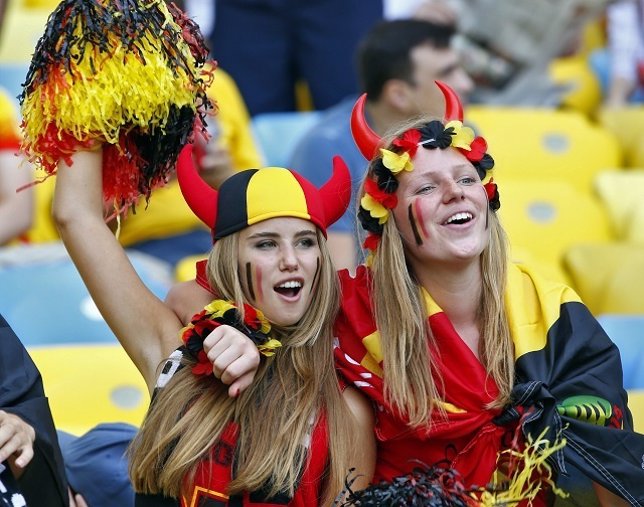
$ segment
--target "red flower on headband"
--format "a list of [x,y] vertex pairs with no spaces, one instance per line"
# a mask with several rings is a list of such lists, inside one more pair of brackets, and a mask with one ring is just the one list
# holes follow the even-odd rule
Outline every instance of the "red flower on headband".
[[470,150],[460,149],[461,152],[465,155],[467,159],[471,161],[476,162],[480,161],[485,154],[487,150],[487,144],[484,138],[480,137],[476,137],[470,144]]
[[410,129],[405,132],[399,137],[395,139],[392,143],[392,145],[401,149],[409,153],[410,158],[413,158],[418,148],[418,144],[421,138],[421,134],[419,130],[415,129]]
[[386,208],[389,209],[393,209],[397,204],[397,196],[393,193],[388,193],[380,189],[377,182],[371,179],[366,179],[364,187],[365,192],[371,196],[375,200]]
[[497,191],[497,186],[493,181],[491,178],[489,182],[484,184],[484,188],[485,188],[487,194],[488,200],[492,200],[495,198]]
[[377,247],[380,240],[380,235],[374,233],[370,233],[365,239],[363,243],[363,248],[367,249],[371,251],[375,251]]

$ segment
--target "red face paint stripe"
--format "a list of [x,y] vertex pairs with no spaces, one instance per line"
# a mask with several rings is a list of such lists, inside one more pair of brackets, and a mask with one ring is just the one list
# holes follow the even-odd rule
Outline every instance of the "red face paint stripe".
[[416,199],[413,203],[414,207],[415,217],[418,224],[419,224],[424,238],[426,239],[430,238],[428,232],[425,226],[425,221],[424,221],[422,212],[420,208],[420,200]]

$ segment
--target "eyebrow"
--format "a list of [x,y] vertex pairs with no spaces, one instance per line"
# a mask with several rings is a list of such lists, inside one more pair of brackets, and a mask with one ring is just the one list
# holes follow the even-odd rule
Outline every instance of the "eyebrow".
[[[273,232],[265,231],[267,232],[261,232],[255,233],[247,237],[248,240],[254,239],[265,238],[279,238],[280,234]],[[307,236],[311,236],[315,235],[315,231],[310,229],[302,230],[297,232],[294,236],[297,238]]]

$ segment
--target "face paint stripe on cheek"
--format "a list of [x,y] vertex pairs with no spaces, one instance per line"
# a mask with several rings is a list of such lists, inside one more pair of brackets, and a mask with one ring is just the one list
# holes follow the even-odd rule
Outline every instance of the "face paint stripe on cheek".
[[251,300],[255,301],[255,295],[253,285],[252,274],[252,270],[251,263],[249,262],[247,263],[246,264],[246,280],[248,288],[249,295],[251,299]]
[[420,205],[420,199],[416,199],[413,203],[416,221],[420,227],[424,239],[429,239],[429,235],[426,226],[422,211]]
[[411,203],[408,207],[408,216],[409,220],[416,243],[419,247],[423,242],[417,228],[415,217],[414,218],[413,206]]
[[316,284],[317,278],[319,272],[320,264],[320,257],[316,258],[316,268],[309,292],[312,293],[313,290]]

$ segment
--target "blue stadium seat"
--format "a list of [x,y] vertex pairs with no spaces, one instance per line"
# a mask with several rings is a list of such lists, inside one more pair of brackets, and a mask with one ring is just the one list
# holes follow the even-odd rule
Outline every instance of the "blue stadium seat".
[[321,113],[317,111],[297,111],[293,112],[284,112],[264,113],[254,116],[251,121],[252,130],[267,166],[286,167],[293,151],[298,142],[302,137],[317,121]]
[[619,347],[623,367],[624,388],[628,390],[644,390],[644,315],[623,315],[606,314],[598,316],[598,321],[614,343]]
[[0,88],[4,89],[6,92],[14,102],[17,108],[19,104],[17,96],[22,92],[22,84],[25,80],[28,69],[28,64],[20,63],[0,63]]
[[[80,276],[59,243],[43,246],[15,247],[2,249],[0,257],[0,311],[26,347],[57,344],[98,344],[117,343],[116,339],[96,308]],[[163,299],[172,283],[172,274],[169,266],[149,256],[131,251],[129,257],[134,267],[145,284],[159,297]],[[101,260],[96,259],[96,268],[101,270]],[[11,255],[16,262],[6,261]]]

